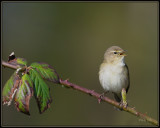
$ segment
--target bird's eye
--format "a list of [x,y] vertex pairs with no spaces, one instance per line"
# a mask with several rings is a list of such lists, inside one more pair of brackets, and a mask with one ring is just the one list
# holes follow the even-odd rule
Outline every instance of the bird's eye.
[[114,52],[114,54],[117,54],[117,52]]

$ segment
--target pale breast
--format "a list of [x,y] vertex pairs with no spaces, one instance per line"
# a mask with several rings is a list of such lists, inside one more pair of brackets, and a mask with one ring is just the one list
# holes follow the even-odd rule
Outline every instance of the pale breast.
[[121,92],[122,88],[127,88],[128,84],[127,75],[125,72],[124,67],[125,69],[125,65],[108,65],[102,64],[100,70],[99,75],[99,79],[101,84],[104,89],[104,90],[118,93]]

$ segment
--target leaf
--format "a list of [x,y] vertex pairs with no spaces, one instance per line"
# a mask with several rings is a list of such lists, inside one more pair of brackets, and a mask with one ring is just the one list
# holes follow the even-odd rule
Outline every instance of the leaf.
[[19,85],[20,77],[15,73],[17,72],[15,72],[6,83],[3,89],[3,95],[2,93],[3,97],[3,104],[7,104],[10,105],[13,98],[16,92]]
[[36,69],[40,74],[42,77],[43,78],[47,80],[55,83],[59,83],[59,77],[57,73],[53,68],[54,67],[52,67],[46,63],[38,62],[40,63],[33,63],[30,65],[31,67]]
[[22,77],[21,81],[20,79],[19,87],[15,96],[15,105],[18,111],[22,112],[28,115],[30,115],[29,110],[29,102],[32,95],[33,97],[33,84],[31,79],[28,74],[24,74]]
[[8,63],[12,64],[13,65],[26,66],[27,62],[24,58],[18,58],[20,57],[16,58],[16,57],[13,51],[9,56],[8,59]]
[[22,66],[26,66],[27,62],[24,58],[16,58],[7,62],[13,65],[15,65],[18,66],[16,65]]
[[17,64],[24,65],[28,64],[27,63],[26,59],[22,58],[17,58]]
[[8,59],[8,62],[15,59],[16,58],[14,52],[13,52],[9,55]]
[[34,95],[37,101],[38,106],[39,108],[39,112],[42,113],[46,110],[47,110],[49,106],[52,101],[50,94],[49,89],[47,85],[42,78],[38,72],[34,69],[30,69],[29,72],[29,73],[34,84]]

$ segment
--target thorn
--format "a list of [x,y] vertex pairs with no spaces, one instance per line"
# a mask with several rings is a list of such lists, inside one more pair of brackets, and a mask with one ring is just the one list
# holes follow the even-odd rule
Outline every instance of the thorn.
[[68,78],[64,81],[67,82],[69,81],[69,78]]
[[98,101],[99,105],[101,101],[104,96],[105,93],[103,93],[99,96]]

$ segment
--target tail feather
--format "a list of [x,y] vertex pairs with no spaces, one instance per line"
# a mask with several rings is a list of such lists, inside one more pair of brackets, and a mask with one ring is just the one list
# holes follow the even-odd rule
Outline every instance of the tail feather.
[[121,93],[119,97],[118,95],[114,93],[114,97],[117,102],[121,102]]

